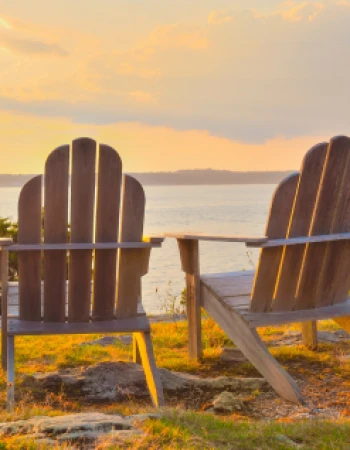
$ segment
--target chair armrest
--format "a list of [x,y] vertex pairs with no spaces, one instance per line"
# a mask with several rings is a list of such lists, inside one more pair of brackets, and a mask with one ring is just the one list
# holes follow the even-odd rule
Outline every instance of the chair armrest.
[[75,250],[97,250],[120,249],[150,249],[156,247],[161,247],[161,242],[157,241],[154,242],[150,241],[142,241],[140,242],[115,242],[107,243],[103,242],[99,243],[70,243],[52,244],[48,243],[34,244],[15,244],[8,247],[8,251],[43,251],[64,250],[68,251]]
[[198,232],[189,232],[185,233],[173,232],[168,233],[164,233],[166,237],[175,238],[179,240],[190,240],[205,241],[228,242],[244,243],[260,244],[261,245],[268,241],[268,237],[254,236],[230,235],[217,235]]
[[142,241],[144,242],[157,244],[161,244],[164,242],[165,238],[163,235],[150,235],[148,236],[143,236]]
[[350,233],[338,233],[340,234],[321,235],[309,236],[290,238],[270,240],[260,243],[261,242],[248,242],[245,244],[249,247],[254,247],[269,248],[285,246],[299,245],[303,244],[320,243],[324,243],[337,241],[344,240],[350,240]]
[[13,242],[12,238],[0,238],[0,248],[4,247],[4,248],[12,245],[13,243]]

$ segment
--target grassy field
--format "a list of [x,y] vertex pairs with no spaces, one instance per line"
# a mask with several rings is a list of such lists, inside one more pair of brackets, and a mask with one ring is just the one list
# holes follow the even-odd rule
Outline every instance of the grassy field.
[[[349,354],[350,346],[349,341],[340,344],[321,344],[318,351],[313,352],[300,345],[277,346],[271,347],[271,351],[298,381],[311,406],[325,408],[336,408],[340,413],[340,420],[314,420],[306,422],[289,420],[288,413],[274,419],[274,411],[292,408],[273,393],[256,393],[256,398],[250,399],[254,413],[251,417],[237,416],[216,417],[201,411],[200,407],[189,411],[179,398],[167,399],[169,408],[162,420],[147,422],[143,426],[148,432],[147,438],[120,447],[147,449],[167,448],[172,449],[188,448],[276,449],[291,448],[292,444],[284,441],[286,436],[301,448],[330,449],[350,449],[350,362],[341,358],[341,354]],[[89,405],[80,399],[73,399],[62,394],[47,394],[42,401],[32,396],[31,391],[20,385],[24,377],[37,372],[49,372],[64,368],[91,365],[101,361],[130,360],[132,356],[132,345],[114,344],[106,347],[94,346],[78,346],[85,341],[90,341],[100,336],[17,337],[16,346],[17,407],[13,414],[8,414],[4,407],[0,412],[0,422],[31,417],[35,415],[59,415],[68,413],[96,410],[107,413],[135,414],[153,410],[149,402],[132,401],[118,404]],[[154,324],[152,328],[154,348],[158,366],[177,371],[212,377],[221,375],[247,377],[259,375],[253,366],[247,362],[233,364],[223,363],[219,357],[223,346],[233,345],[211,319],[203,321],[204,357],[200,363],[191,362],[187,356],[187,329],[185,323]],[[15,438],[8,438],[0,442],[0,449],[30,449],[43,448],[34,443],[19,441]],[[286,330],[297,329],[297,327],[261,328],[260,333],[265,341],[273,341],[282,336]],[[1,403],[5,405],[5,374],[1,372],[0,383]],[[319,329],[330,330],[338,329],[332,322],[322,322]],[[119,448],[106,443],[99,448]],[[267,405],[270,411],[266,416]]]

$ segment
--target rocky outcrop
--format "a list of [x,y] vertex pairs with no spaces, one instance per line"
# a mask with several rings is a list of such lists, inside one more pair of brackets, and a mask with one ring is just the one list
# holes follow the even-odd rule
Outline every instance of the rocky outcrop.
[[[105,440],[111,443],[118,441],[138,437],[144,433],[137,428],[137,424],[149,419],[158,419],[162,416],[159,414],[154,414],[124,417],[120,415],[108,415],[100,413],[79,413],[53,417],[39,416],[24,420],[12,422],[0,423],[0,437],[16,435],[16,436],[34,440],[39,444],[43,444],[56,446],[58,444],[68,442],[80,444],[80,448],[89,448],[89,446],[99,440]],[[90,448],[96,448],[92,445]]]
[[[81,397],[90,402],[109,402],[122,401],[131,397],[138,398],[144,398],[149,396],[142,367],[134,363],[118,362],[104,362],[87,368],[69,369],[51,373],[39,374],[26,378],[24,384],[35,385],[35,391],[65,392],[72,395]],[[187,374],[174,372],[164,369],[159,369],[163,386],[164,392],[169,395],[197,389],[208,392],[219,393],[225,391],[241,393],[267,389],[267,384],[264,379],[256,378],[238,378],[228,377],[204,378]]]

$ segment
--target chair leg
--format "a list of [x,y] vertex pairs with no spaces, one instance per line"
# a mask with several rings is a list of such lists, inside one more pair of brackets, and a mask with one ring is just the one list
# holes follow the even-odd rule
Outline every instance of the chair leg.
[[311,322],[306,322],[302,323],[302,339],[305,346],[307,348],[310,350],[316,350],[318,345],[317,328],[317,323],[318,322],[315,321]]
[[1,335],[1,340],[2,354],[2,358],[1,365],[2,363],[2,368],[5,372],[7,369],[7,334],[5,330],[2,330]]
[[8,348],[7,357],[7,408],[8,412],[13,412],[14,408],[14,385],[15,381],[14,374],[14,354],[15,350],[14,343],[14,336],[7,336],[7,350]]
[[345,317],[333,318],[333,319],[336,323],[346,331],[349,333],[350,333],[350,316],[343,316]]
[[251,329],[242,316],[234,312],[226,307],[211,294],[208,290],[203,297],[203,306],[209,314],[219,325],[242,352],[265,378],[267,381],[282,398],[297,404],[303,404],[303,399],[301,393],[296,383],[293,379],[270,353],[255,329]]
[[134,333],[133,335],[133,362],[140,365],[141,364],[142,364],[140,353],[138,346],[137,339]]
[[134,333],[143,368],[145,373],[146,379],[147,384],[150,392],[153,403],[155,407],[159,407],[164,406],[164,401],[163,390],[160,378],[160,375],[156,366],[153,352],[153,348],[150,333]]

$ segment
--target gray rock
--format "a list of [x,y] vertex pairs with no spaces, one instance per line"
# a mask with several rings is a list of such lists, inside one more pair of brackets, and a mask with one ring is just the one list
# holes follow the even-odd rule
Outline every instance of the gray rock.
[[[127,399],[131,396],[137,398],[145,398],[149,396],[142,367],[134,363],[118,362],[104,362],[87,368],[69,369],[52,373],[39,374],[29,377],[25,380],[25,384],[33,384],[39,389],[57,392],[63,391],[69,394],[83,397],[86,401],[98,402],[109,401],[107,402],[121,401]],[[197,376],[160,369],[160,374],[164,390],[168,395],[177,392],[184,392],[196,388],[205,391],[219,392],[223,391],[240,392],[251,392],[268,388],[265,380],[260,378],[235,378],[229,377],[207,378],[201,378]]]
[[247,361],[247,359],[243,353],[238,349],[234,348],[230,348],[224,347],[222,353],[220,356],[220,359],[225,362],[236,362],[238,363]]
[[222,413],[243,412],[246,408],[244,402],[237,398],[234,393],[227,392],[223,392],[214,399],[212,403],[213,409],[215,413]]
[[113,430],[128,430],[132,428],[131,422],[119,415],[108,415],[100,413],[79,413],[53,417],[39,416],[26,420],[22,420],[14,422],[0,423],[0,435],[27,434],[44,434],[50,437],[62,435],[68,433],[95,432],[105,432]]
[[301,445],[292,440],[286,436],[281,434],[279,434],[275,436],[276,440],[277,440],[282,443],[288,446],[292,447],[297,448],[301,447]]
[[288,417],[293,421],[300,420],[328,419],[334,420],[338,420],[342,417],[339,411],[330,409],[324,409],[316,408],[307,412],[302,412],[296,413]]
[[144,432],[132,426],[132,424],[138,416],[140,420],[152,417],[156,418],[160,418],[159,414],[148,414],[126,418],[119,415],[108,415],[100,413],[82,413],[54,417],[38,416],[27,420],[5,423],[0,423],[0,436],[11,435],[16,435],[21,438],[34,440],[40,444],[45,444],[49,447],[57,448],[57,445],[67,443],[78,444],[80,448],[95,448],[95,444],[101,442],[111,444],[143,436]]
[[[350,335],[345,331],[341,330],[337,330],[333,332],[327,331],[318,331],[318,339],[320,342],[324,342],[337,343],[342,342],[345,340],[350,339]],[[272,341],[270,341],[270,345],[284,346],[285,345],[294,345],[302,341],[301,333],[297,331],[293,331],[289,330],[280,337]]]
[[80,344],[78,345],[81,346],[90,346],[95,345],[103,347],[114,345],[118,343],[120,343],[124,345],[129,345],[131,344],[133,339],[131,335],[121,335],[119,336],[105,336],[99,339],[91,341],[87,341]]

